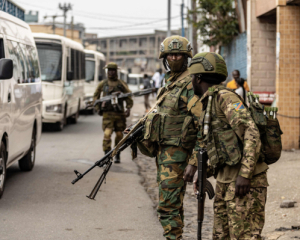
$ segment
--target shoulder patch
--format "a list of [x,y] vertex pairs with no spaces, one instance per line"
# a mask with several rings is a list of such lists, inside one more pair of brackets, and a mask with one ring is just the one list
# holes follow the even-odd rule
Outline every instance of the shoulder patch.
[[191,81],[187,86],[187,88],[186,86],[187,90],[189,90],[193,89],[193,86]]
[[244,109],[245,109],[245,107],[242,102],[236,102],[238,103],[234,103],[233,105],[236,111],[238,111]]

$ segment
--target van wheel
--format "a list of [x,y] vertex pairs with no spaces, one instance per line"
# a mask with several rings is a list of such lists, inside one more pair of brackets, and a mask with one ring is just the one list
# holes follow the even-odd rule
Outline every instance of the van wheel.
[[0,198],[2,197],[4,190],[5,186],[6,174],[6,162],[7,158],[6,153],[6,149],[5,145],[2,140],[1,142],[0,149]]
[[31,171],[33,168],[35,163],[36,153],[36,131],[34,128],[33,131],[32,135],[30,148],[28,152],[23,158],[19,160],[19,168],[23,171]]

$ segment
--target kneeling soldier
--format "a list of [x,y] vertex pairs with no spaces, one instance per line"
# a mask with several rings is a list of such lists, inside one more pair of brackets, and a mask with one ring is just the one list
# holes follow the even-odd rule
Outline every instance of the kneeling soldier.
[[[225,61],[219,54],[204,52],[194,56],[189,66],[189,73],[191,74],[193,87],[195,95],[189,103],[188,108],[196,118],[199,124],[197,137],[198,139],[192,158],[196,159],[196,154],[200,147],[205,147],[207,151],[209,159],[208,164],[212,173],[217,178],[216,193],[214,204],[214,220],[213,239],[261,239],[260,235],[264,226],[265,216],[265,207],[268,185],[266,172],[268,168],[267,164],[259,160],[261,145],[259,130],[253,120],[247,107],[244,102],[237,94],[221,85],[221,82],[225,81],[227,77],[227,69]],[[197,172],[194,177],[194,189],[198,179]]]

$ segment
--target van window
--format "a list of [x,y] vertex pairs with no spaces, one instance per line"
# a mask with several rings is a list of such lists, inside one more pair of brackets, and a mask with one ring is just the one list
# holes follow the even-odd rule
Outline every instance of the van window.
[[36,78],[40,77],[39,76],[39,66],[38,62],[37,53],[34,47],[32,46],[27,45],[23,44],[19,44],[21,48],[23,56],[23,57],[25,60],[26,71],[25,82],[27,83],[36,82]]
[[3,58],[5,58],[4,48],[3,39],[0,39],[0,59]]
[[104,68],[106,64],[105,61],[101,60],[100,59],[99,69],[98,73],[99,71],[99,76],[103,77],[101,78],[104,79],[106,74],[106,73]]
[[50,81],[61,80],[62,70],[62,47],[60,44],[36,43],[37,48],[38,52],[38,56],[40,61],[41,75],[41,79],[44,81]]
[[7,44],[9,55],[13,62],[13,76],[15,80],[19,83],[25,83],[25,61],[21,53],[20,47],[19,47],[18,43],[13,41],[7,40]]
[[128,84],[137,85],[138,85],[138,79],[137,78],[129,77],[128,82]]

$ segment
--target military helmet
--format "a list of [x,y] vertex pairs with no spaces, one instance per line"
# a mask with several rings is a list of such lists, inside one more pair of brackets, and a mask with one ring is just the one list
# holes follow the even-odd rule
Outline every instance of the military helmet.
[[106,69],[119,69],[117,64],[114,62],[110,62],[103,68]]
[[164,56],[170,53],[183,53],[188,55],[188,57],[192,58],[192,49],[191,44],[187,39],[183,37],[178,35],[174,35],[174,36],[167,37],[161,44],[160,48],[160,52],[159,59],[166,57]]
[[188,70],[190,74],[210,74],[216,76],[217,76],[221,79],[226,80],[227,76],[228,76],[227,67],[225,61],[222,56],[216,53],[212,52],[203,52],[195,55],[190,62]]

